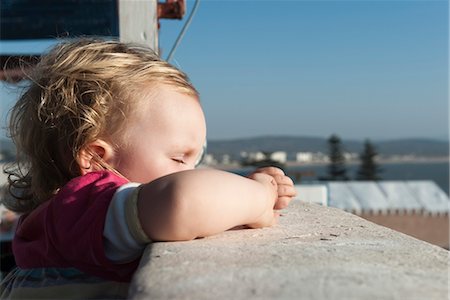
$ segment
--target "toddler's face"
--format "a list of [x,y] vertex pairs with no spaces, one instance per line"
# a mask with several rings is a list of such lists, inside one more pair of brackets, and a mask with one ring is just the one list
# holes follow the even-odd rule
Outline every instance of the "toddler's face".
[[169,174],[185,170],[193,169],[197,160],[201,154],[206,138],[206,123],[202,109],[198,100],[194,97],[179,93],[170,86],[166,85],[159,85],[156,92],[137,100],[139,104],[135,117],[128,121],[125,134],[127,138],[126,142],[129,146],[118,149],[114,165],[116,169],[129,180],[133,182],[145,183]]

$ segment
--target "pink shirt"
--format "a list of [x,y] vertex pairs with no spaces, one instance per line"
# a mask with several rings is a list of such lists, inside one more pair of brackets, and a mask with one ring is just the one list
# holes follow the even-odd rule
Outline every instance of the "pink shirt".
[[17,266],[23,269],[53,267],[65,268],[70,267],[76,268],[88,274],[111,280],[129,282],[139,263],[139,259],[123,264],[114,264],[105,255],[103,239],[103,233],[106,214],[111,200],[117,188],[129,181],[109,171],[98,171],[89,173],[71,180],[50,200],[42,204],[32,212],[20,218],[13,242],[13,250]]

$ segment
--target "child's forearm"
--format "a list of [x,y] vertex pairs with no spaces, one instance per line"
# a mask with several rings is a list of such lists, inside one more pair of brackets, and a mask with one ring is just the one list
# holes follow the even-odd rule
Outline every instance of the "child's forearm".
[[138,214],[142,227],[150,239],[162,241],[187,240],[215,234],[239,225],[255,223],[268,209],[272,211],[273,205],[270,198],[271,196],[267,186],[260,182],[227,172],[215,170],[202,169],[175,173],[158,179],[145,185],[140,192],[138,202]]

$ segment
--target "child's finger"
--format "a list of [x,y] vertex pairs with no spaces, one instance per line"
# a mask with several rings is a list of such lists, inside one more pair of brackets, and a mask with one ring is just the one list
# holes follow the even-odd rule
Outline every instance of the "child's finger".
[[292,179],[287,176],[283,175],[274,175],[273,177],[277,183],[277,184],[282,185],[289,185],[293,186],[294,184],[292,180]]
[[275,176],[280,175],[284,176],[285,175],[283,171],[279,168],[271,166],[267,167],[258,168],[255,172],[269,174],[267,175]]
[[275,205],[274,204],[274,209],[277,210],[283,209],[287,207],[292,200],[294,198],[290,197],[287,197],[288,196],[284,197],[279,197]]
[[283,196],[292,197],[296,196],[297,192],[294,186],[292,185],[286,185],[278,184],[277,187],[277,192],[279,197],[285,197]]

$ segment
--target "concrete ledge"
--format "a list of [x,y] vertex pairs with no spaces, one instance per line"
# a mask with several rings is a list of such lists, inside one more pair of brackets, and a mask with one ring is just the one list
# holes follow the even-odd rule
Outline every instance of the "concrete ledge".
[[448,299],[448,273],[449,251],[375,224],[338,209],[295,201],[283,214],[278,225],[272,228],[231,230],[219,235],[187,242],[155,243],[148,246],[130,286],[130,299]]

